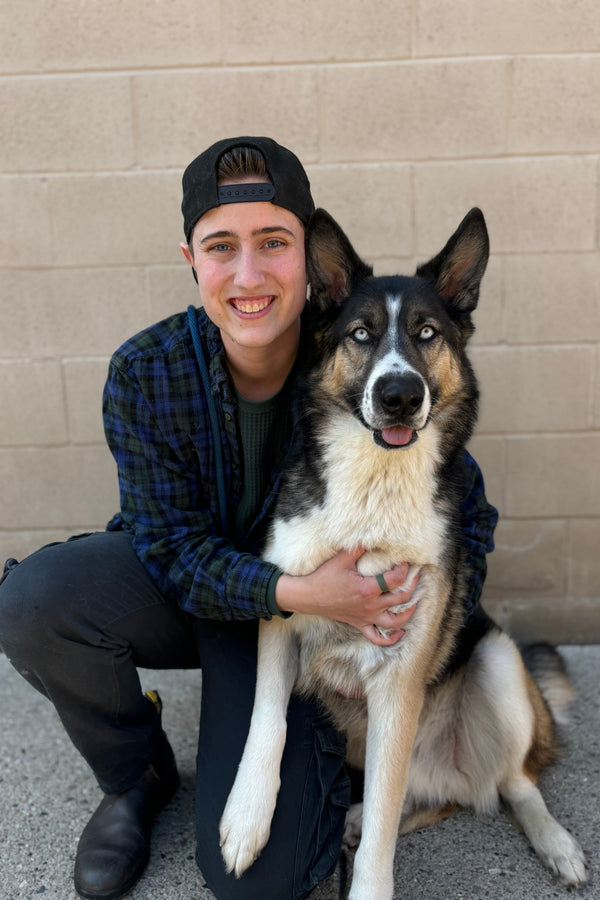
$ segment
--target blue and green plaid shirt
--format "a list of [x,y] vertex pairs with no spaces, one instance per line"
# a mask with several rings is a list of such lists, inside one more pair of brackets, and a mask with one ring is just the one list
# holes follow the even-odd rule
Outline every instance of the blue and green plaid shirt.
[[[273,591],[281,570],[259,557],[271,516],[287,446],[282,451],[262,507],[240,544],[236,542],[220,526],[215,457],[206,398],[185,313],[180,313],[154,325],[127,341],[112,357],[104,393],[104,421],[106,437],[118,467],[121,510],[109,523],[108,530],[122,529],[132,533],[137,554],[163,594],[176,600],[185,610],[198,616],[227,620],[268,617],[277,612]],[[240,444],[236,420],[236,399],[225,364],[220,333],[202,310],[198,311],[198,323],[218,418],[228,505],[228,521],[233,523],[242,492]],[[472,574],[466,612],[477,606],[486,572],[486,553],[491,552],[497,513],[486,501],[481,473],[473,459],[465,453],[469,488],[462,505],[464,535]]]

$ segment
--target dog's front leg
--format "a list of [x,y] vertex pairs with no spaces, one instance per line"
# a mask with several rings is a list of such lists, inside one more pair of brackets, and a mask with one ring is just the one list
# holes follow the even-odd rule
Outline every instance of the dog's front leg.
[[283,619],[274,619],[268,622],[261,622],[259,629],[257,676],[254,706],[249,733],[240,765],[220,823],[220,837],[222,853],[227,871],[234,871],[237,878],[253,863],[267,842],[280,784],[280,765],[286,738],[286,714],[291,691],[297,675],[298,661],[298,648],[291,630]]
[[384,676],[370,679],[367,688],[368,723],[365,769],[365,787],[361,844],[356,854],[352,884],[349,900],[391,900],[393,893],[393,865],[400,818],[405,795],[410,759],[424,697],[423,683],[418,679],[406,677],[399,666],[393,673],[388,668]]

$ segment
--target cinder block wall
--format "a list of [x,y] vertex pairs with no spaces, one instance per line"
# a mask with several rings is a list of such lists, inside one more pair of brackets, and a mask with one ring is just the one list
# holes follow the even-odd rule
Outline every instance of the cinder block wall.
[[382,0],[376,6],[356,0],[253,5],[241,0],[82,0],[2,0],[0,30],[2,177],[0,340],[0,556],[21,557],[41,544],[80,530],[100,529],[118,506],[115,470],[102,435],[100,400],[108,356],[130,334],[196,300],[195,286],[180,254],[180,175],[187,162],[210,142],[226,135],[266,132],[295,150],[308,167],[317,201],[339,218],[360,251],[381,271],[406,270],[439,249],[470,206],[481,205],[488,219],[493,253],[482,296],[472,353],[482,385],[482,416],[472,448],[484,471],[490,498],[503,514],[487,585],[487,606],[519,635],[585,642],[600,639],[600,278],[598,173],[600,153],[600,21],[597,0],[527,0]]

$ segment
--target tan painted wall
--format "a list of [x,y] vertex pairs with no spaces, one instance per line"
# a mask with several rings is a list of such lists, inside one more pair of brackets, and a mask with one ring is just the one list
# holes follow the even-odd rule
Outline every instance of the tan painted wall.
[[600,640],[600,278],[598,173],[600,154],[600,15],[597,0],[451,0],[382,0],[378,3],[297,0],[292,4],[250,4],[245,0],[2,0],[0,31],[2,177],[0,340],[0,556],[19,556],[50,540],[103,525],[117,507],[116,472],[103,440],[99,402],[108,356],[119,343],[141,327],[196,300],[194,285],[180,254],[180,173],[189,160],[213,140],[230,134],[267,133],[294,149],[308,167],[317,202],[331,210],[379,272],[407,269],[439,248],[470,206],[481,205],[489,223],[493,254],[482,297],[473,354],[483,391],[482,415],[473,450],[486,475],[489,497],[503,513],[487,588],[488,606],[520,634],[576,641]]

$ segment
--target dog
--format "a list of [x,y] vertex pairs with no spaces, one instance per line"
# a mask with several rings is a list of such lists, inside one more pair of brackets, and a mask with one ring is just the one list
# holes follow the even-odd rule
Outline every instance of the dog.
[[[265,557],[290,574],[308,574],[341,549],[366,548],[357,565],[362,575],[380,574],[403,560],[411,564],[407,581],[419,577],[412,599],[404,604],[401,590],[389,598],[392,611],[417,602],[403,637],[394,645],[376,646],[350,625],[303,614],[260,623],[256,695],[249,734],[239,769],[220,823],[221,850],[227,870],[239,877],[253,862],[267,842],[279,786],[279,770],[286,734],[286,709],[292,689],[321,698],[338,729],[347,733],[347,762],[365,770],[364,805],[349,812],[348,835],[363,833],[355,858],[350,900],[392,900],[393,862],[398,833],[438,821],[458,805],[488,813],[503,797],[540,858],[566,885],[577,886],[586,881],[586,862],[577,841],[551,816],[535,783],[539,771],[558,757],[558,742],[554,718],[570,699],[571,689],[557,653],[544,645],[533,651],[527,666],[514,641],[484,614],[466,616],[464,600],[469,573],[461,529],[460,508],[465,446],[475,424],[479,391],[465,351],[490,249],[483,213],[473,208],[439,254],[417,269],[415,276],[374,277],[339,226],[323,209],[315,213],[307,234],[307,267],[311,288],[311,335],[305,376],[301,379],[302,445],[283,477]],[[539,673],[539,687],[530,670]]]

